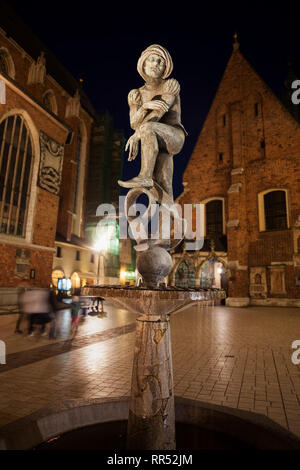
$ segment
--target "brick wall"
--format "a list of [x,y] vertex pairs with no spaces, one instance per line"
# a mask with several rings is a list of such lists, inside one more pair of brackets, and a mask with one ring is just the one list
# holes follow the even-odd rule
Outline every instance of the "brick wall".
[[[22,245],[16,246],[0,243],[0,287],[14,287],[25,284],[38,287],[48,287],[51,280],[53,257],[53,252],[48,252],[43,250],[31,249]],[[25,249],[28,251],[28,264],[26,268],[26,276],[22,277],[18,277],[16,273],[16,250]],[[30,270],[35,269],[35,279],[30,279]]]
[[[288,201],[291,228],[300,214],[300,125],[292,116],[243,56],[239,50],[232,53],[226,69],[182,179],[187,182],[187,191],[180,200],[181,204],[198,202],[210,197],[224,197],[226,223],[235,220],[239,221],[238,226],[227,228],[228,248],[228,262],[237,262],[243,266],[242,270],[237,269],[229,284],[229,296],[238,297],[249,296],[249,274],[246,266],[266,266],[276,262],[286,262],[286,279],[287,297],[300,298],[300,289],[295,287],[295,274],[297,270],[291,263],[293,256],[293,243],[292,228],[282,231],[259,232],[258,201],[258,193],[271,188],[282,188],[288,190]],[[238,167],[243,170],[233,172]]]

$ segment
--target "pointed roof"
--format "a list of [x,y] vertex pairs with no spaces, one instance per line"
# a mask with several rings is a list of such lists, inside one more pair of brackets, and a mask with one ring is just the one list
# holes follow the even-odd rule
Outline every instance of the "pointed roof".
[[[212,102],[211,108],[219,91],[222,86],[224,81],[232,71],[232,69],[236,68],[235,81],[236,87],[243,88],[245,80],[243,80],[245,72],[248,70],[271,94],[277,101],[280,106],[284,108],[284,110],[288,112],[289,116],[290,116],[300,124],[300,109],[298,115],[298,108],[295,113],[295,106],[291,107],[283,97],[282,94],[280,95],[275,92],[260,73],[257,72],[256,69],[248,59],[244,55],[241,51],[237,33],[234,33],[233,49],[230,57],[226,66]],[[205,121],[203,125],[205,125]]]

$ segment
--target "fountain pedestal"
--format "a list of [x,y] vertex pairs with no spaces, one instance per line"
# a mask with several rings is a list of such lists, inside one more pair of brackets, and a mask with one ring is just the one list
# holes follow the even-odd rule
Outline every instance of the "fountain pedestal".
[[159,449],[171,450],[176,448],[175,439],[175,423],[172,362],[169,315],[142,315],[136,321],[136,334],[132,378],[131,395],[128,424],[127,445],[129,449],[144,449],[148,450]]
[[175,422],[173,376],[170,325],[170,314],[182,309],[194,302],[201,302],[211,300],[222,295],[222,291],[210,289],[185,289],[173,288],[155,289],[131,287],[97,286],[83,288],[83,295],[92,296],[100,296],[108,299],[115,304],[138,314],[136,322],[136,334],[133,365],[131,393],[128,423],[127,449],[166,450],[176,450],[175,431]]

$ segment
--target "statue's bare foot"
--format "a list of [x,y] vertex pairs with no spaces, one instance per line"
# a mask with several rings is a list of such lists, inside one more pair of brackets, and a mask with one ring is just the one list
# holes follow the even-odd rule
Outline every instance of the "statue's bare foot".
[[123,187],[127,188],[140,187],[152,187],[154,183],[152,178],[145,178],[137,176],[138,177],[135,177],[130,180],[126,181],[118,180],[118,184]]

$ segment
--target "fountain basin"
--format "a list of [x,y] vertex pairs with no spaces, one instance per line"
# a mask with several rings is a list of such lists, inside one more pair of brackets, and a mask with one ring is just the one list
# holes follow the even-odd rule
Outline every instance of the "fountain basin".
[[[129,405],[129,397],[106,399],[84,399],[70,400],[54,404],[0,428],[0,450],[17,450],[70,448],[71,449],[102,449],[118,451],[124,449]],[[300,450],[300,439],[264,415],[179,397],[175,397],[177,451],[188,449],[248,449],[271,450]]]

